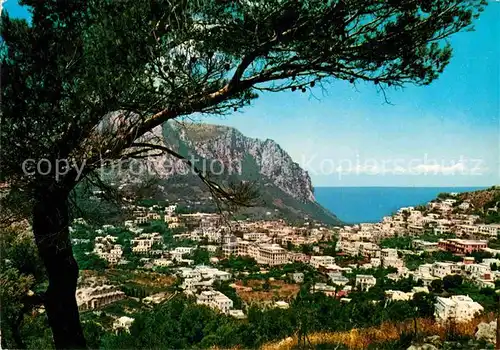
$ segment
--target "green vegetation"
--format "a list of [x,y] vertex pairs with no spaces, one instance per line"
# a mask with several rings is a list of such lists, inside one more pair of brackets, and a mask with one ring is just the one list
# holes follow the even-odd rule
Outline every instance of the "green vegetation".
[[236,292],[235,289],[229,286],[230,282],[226,282],[216,281],[214,284],[214,289],[219,291],[225,295],[233,301],[233,308],[236,309],[242,309],[243,304],[241,299]]
[[[323,331],[344,331],[354,327],[369,327],[387,321],[399,322],[417,317],[431,317],[434,311],[435,293],[442,295],[455,294],[466,294],[482,304],[487,311],[494,310],[496,303],[494,289],[481,289],[465,281],[459,276],[448,276],[443,280],[433,281],[431,294],[417,293],[410,302],[386,302],[384,296],[386,290],[391,289],[407,292],[422,284],[409,277],[394,281],[386,277],[395,269],[356,270],[348,277],[352,278],[359,273],[375,275],[378,285],[363,293],[354,291],[350,295],[351,303],[341,304],[338,300],[319,293],[308,293],[312,284],[326,279],[308,265],[297,263],[271,268],[264,274],[259,274],[254,260],[240,257],[231,257],[222,263],[234,271],[256,270],[248,278],[265,280],[263,290],[272,288],[269,279],[288,278],[288,274],[299,271],[305,273],[305,283],[289,309],[260,309],[245,305],[228,282],[217,282],[214,287],[233,300],[235,308],[247,308],[248,320],[238,320],[222,315],[204,306],[197,305],[190,299],[180,296],[157,306],[151,310],[139,302],[129,298],[109,305],[98,314],[89,312],[82,314],[84,332],[89,338],[89,346],[108,349],[137,348],[169,348],[173,347],[206,348],[211,346],[228,347],[239,345],[248,348],[255,348],[266,342],[287,337],[298,331],[305,333]],[[140,298],[161,291],[167,291],[170,287],[148,287],[133,281],[145,278],[157,278],[148,274],[124,270],[102,271],[110,283],[119,284],[128,296]],[[27,349],[53,348],[49,333],[46,329],[46,316],[40,315],[26,317],[20,330]],[[135,318],[130,334],[122,332],[114,334],[110,329],[113,317],[124,315]],[[9,256],[21,259],[17,266],[30,263],[32,259],[24,259],[26,246],[13,244],[14,250],[8,251]],[[13,338],[8,331],[3,331],[2,338],[3,344],[13,344]],[[7,312],[2,319],[2,329],[8,330],[9,317]],[[14,283],[23,283],[17,275],[8,279]],[[4,293],[11,293],[12,289],[3,289],[2,301],[7,300]],[[206,258],[201,249],[194,254],[199,254]],[[121,231],[121,235],[125,235],[127,231]]]
[[86,181],[84,181],[78,185],[73,192],[73,200],[70,209],[73,217],[83,217],[90,224],[97,226],[108,224],[115,224],[122,223],[127,217],[128,213],[122,209],[117,200],[112,198],[100,198],[93,195],[92,190],[99,190],[99,188]]
[[[135,315],[139,314],[144,311],[148,309],[144,304],[136,300],[129,298],[121,300],[106,305],[103,309],[98,311],[105,313],[106,315],[110,315],[119,317],[124,316],[130,316],[131,312]],[[148,295],[143,291],[133,297],[139,298],[143,298]]]
[[382,248],[407,249],[412,249],[412,243],[415,239],[431,242],[437,242],[441,239],[445,239],[456,238],[456,235],[452,234],[443,234],[437,235],[431,232],[427,232],[417,236],[416,237],[412,236],[397,236],[385,238],[379,243]]
[[[494,288],[481,288],[467,281],[460,282],[458,278],[450,284],[450,282],[446,283],[446,276],[443,280],[444,287],[447,292],[454,295],[458,294],[461,295],[467,295],[477,302],[481,304],[484,308],[485,312],[489,312],[496,311],[498,303],[496,294]],[[445,288],[448,286],[448,289]]]
[[178,205],[175,210],[175,213],[178,214],[192,214],[196,211],[194,209],[190,207],[180,206]]
[[71,238],[76,239],[87,239],[93,241],[99,235],[96,231],[92,226],[78,224],[76,223],[72,225],[73,230],[74,230],[71,234]]
[[465,193],[460,194],[461,199],[470,201],[473,205],[473,210],[472,208],[471,213],[479,216],[480,217],[479,221],[488,224],[495,224],[500,223],[500,188],[493,186],[493,187],[483,190]]
[[488,224],[500,224],[500,211],[488,211],[485,216],[484,219],[485,223]]
[[256,261],[252,258],[239,256],[235,256],[231,255],[228,259],[221,260],[220,264],[222,268],[241,272],[243,271],[258,272],[259,268]]
[[193,260],[195,265],[201,265],[199,264],[208,265],[210,261],[210,254],[206,249],[198,248],[196,248],[188,258]]
[[[47,321],[43,318],[33,316],[41,302],[38,293],[46,287],[45,269],[39,257],[33,240],[28,233],[20,230],[1,230],[0,235],[0,306],[1,348],[8,349],[42,346],[50,349],[50,332],[44,332],[47,328]],[[36,293],[32,296],[27,295],[30,290]],[[44,335],[49,335],[49,343]]]
[[323,255],[325,255],[335,257],[337,254],[336,246],[337,244],[337,240],[335,239],[331,241],[325,242],[325,246],[323,248]]
[[[453,295],[467,295],[482,305],[487,313],[497,310],[498,300],[494,288],[482,288],[466,280],[465,281],[461,275],[450,275],[443,278],[444,279],[432,280],[430,288],[434,294],[446,297]],[[496,288],[500,286],[498,282]]]
[[444,193],[439,193],[437,196],[437,198],[441,200],[452,199],[457,199],[455,195],[453,195],[450,193],[446,193],[442,192]]
[[136,205],[142,206],[143,207],[150,208],[156,205],[157,207],[158,205],[158,211],[162,211],[167,205],[168,207],[168,202],[162,200],[150,199],[142,199],[137,201]]
[[115,335],[107,333],[101,338],[101,346],[106,349],[123,348],[203,348],[214,346],[226,348],[239,345],[245,348],[255,348],[268,341],[281,339],[291,335],[299,329],[303,332],[328,331],[339,331],[357,327],[366,327],[379,324],[386,320],[401,321],[418,316],[427,317],[433,313],[433,296],[417,294],[414,300],[410,302],[374,303],[368,300],[342,304],[337,300],[319,293],[313,294],[308,293],[308,286],[304,286],[296,299],[287,310],[273,309],[264,310],[251,307],[247,310],[248,320],[235,320],[219,314],[203,306],[198,306],[185,297],[177,297],[162,305],[155,307],[152,311],[139,314],[131,327],[130,334],[122,333]]
[[462,258],[457,256],[450,252],[444,251],[438,251],[434,252],[424,252],[420,255],[414,254],[408,254],[404,256],[405,265],[408,269],[413,270],[417,269],[419,265],[426,264],[431,264],[435,262],[446,262],[444,261],[458,262],[462,260]]
[[377,268],[375,269],[357,269],[352,271],[352,273],[346,275],[349,279],[351,285],[355,285],[355,276],[361,274],[366,274],[374,276],[377,281],[376,285],[364,292],[354,291],[349,294],[349,298],[352,298],[353,302],[374,300],[377,301],[382,301],[385,297],[385,291],[390,290],[400,290],[404,292],[410,292],[414,286],[422,286],[421,281],[415,281],[412,277],[406,278],[402,278],[396,281],[387,277],[388,275],[397,271],[395,268]]
[[77,262],[80,269],[83,270],[91,270],[102,271],[108,267],[107,261],[101,258],[93,253],[88,253],[79,249],[81,245],[78,244],[74,246],[74,250],[75,258]]
[[405,249],[411,249],[412,245],[412,243],[415,238],[410,236],[394,236],[396,237],[391,237],[383,239],[380,243],[380,247],[384,248]]
[[145,226],[142,227],[143,231],[143,233],[158,233],[162,236],[164,244],[168,245],[173,243],[174,242],[173,235],[172,231],[169,229],[167,223],[163,221],[159,220],[155,220],[150,222]]

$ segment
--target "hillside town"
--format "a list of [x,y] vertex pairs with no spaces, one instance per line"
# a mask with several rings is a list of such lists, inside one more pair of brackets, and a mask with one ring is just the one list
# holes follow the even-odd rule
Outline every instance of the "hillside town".
[[[471,296],[453,293],[449,285],[455,283],[473,286],[479,290],[498,289],[500,258],[500,225],[483,223],[479,214],[471,214],[471,203],[458,201],[455,194],[449,194],[444,198],[439,198],[422,206],[402,208],[378,223],[369,223],[340,227],[328,227],[319,223],[306,220],[302,226],[292,226],[281,220],[265,221],[236,220],[226,221],[219,214],[198,212],[185,214],[175,203],[165,206],[154,204],[149,206],[129,204],[126,208],[133,214],[121,227],[106,225],[94,230],[82,219],[76,219],[71,227],[75,248],[86,246],[82,256],[104,261],[107,269],[126,268],[143,273],[159,273],[171,276],[176,288],[134,298],[146,304],[160,304],[179,292],[195,299],[197,304],[207,306],[223,314],[239,319],[246,319],[246,309],[251,305],[267,308],[287,309],[307,275],[307,271],[313,271],[315,276],[310,291],[319,292],[345,303],[353,302],[352,295],[369,294],[386,279],[395,286],[409,280],[411,284],[402,290],[395,288],[381,290],[387,302],[413,300],[416,294],[447,291],[447,295],[440,295],[435,300],[433,316],[438,323],[470,321],[485,310],[485,306]],[[131,292],[105,279],[85,276],[80,277],[77,299],[80,311],[96,310],[131,296]],[[133,317],[116,317],[114,327],[128,328],[133,322]],[[280,293],[288,287],[291,293]],[[499,210],[496,206],[488,211]]]

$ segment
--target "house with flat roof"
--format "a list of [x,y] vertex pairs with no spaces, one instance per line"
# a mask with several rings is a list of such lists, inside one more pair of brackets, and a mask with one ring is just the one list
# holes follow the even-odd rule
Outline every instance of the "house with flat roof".
[[309,263],[315,268],[317,269],[321,266],[332,265],[336,262],[335,261],[334,257],[330,256],[311,256]]
[[197,304],[206,305],[210,307],[218,310],[225,314],[229,314],[229,312],[233,307],[233,301],[222,293],[218,291],[203,291],[197,298]]
[[435,317],[438,322],[445,322],[449,321],[456,322],[465,322],[471,320],[485,309],[478,303],[473,301],[469,296],[459,295],[454,295],[449,298],[441,297],[436,297],[435,312]]
[[487,240],[476,240],[454,239],[448,239],[446,240],[442,240],[438,242],[438,247],[443,250],[448,251],[459,254],[464,254],[471,253],[475,251],[480,251],[487,247]]
[[79,311],[85,311],[93,309],[96,309],[111,303],[125,298],[125,293],[116,286],[112,285],[104,285],[100,286],[94,287],[81,288],[76,291],[76,298]]
[[371,275],[356,275],[355,281],[355,285],[358,289],[359,290],[363,291],[367,291],[371,288],[376,285],[376,281],[377,282],[375,277]]

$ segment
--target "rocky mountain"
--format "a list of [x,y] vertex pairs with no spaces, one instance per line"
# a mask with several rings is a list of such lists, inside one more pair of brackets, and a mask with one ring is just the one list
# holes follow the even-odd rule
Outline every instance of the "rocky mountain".
[[[244,216],[283,218],[294,221],[302,221],[315,220],[330,224],[340,224],[338,218],[316,202],[310,176],[273,140],[260,140],[247,137],[234,128],[217,125],[169,122],[146,136],[147,142],[164,145],[190,160],[197,168],[212,174],[211,177],[223,182],[232,181],[250,181],[255,183],[260,195],[259,206],[243,210],[240,214]],[[210,206],[210,195],[204,185],[197,176],[191,173],[185,163],[171,156],[163,155],[148,158],[146,165],[155,175],[162,180],[159,195],[174,199],[185,200],[189,203]]]
[[[491,211],[491,210],[500,206],[500,186],[493,186],[487,189],[470,192],[459,193],[457,197],[460,202],[467,201],[471,203],[473,208],[478,211],[483,212]],[[496,209],[493,211],[497,211]]]
[[469,202],[472,206],[466,211],[470,214],[475,214],[479,216],[481,220],[488,224],[496,223],[495,224],[500,223],[500,186],[493,186],[487,189],[470,192],[459,193],[457,197],[458,203]]

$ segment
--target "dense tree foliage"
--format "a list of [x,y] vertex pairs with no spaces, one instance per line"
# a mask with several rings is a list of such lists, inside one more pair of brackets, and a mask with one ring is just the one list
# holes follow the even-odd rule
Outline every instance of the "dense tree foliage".
[[203,306],[197,306],[187,299],[180,297],[156,308],[152,311],[138,315],[129,333],[121,333],[117,335],[106,334],[103,338],[101,344],[103,348],[134,348],[141,347],[165,349],[174,347],[178,348],[209,347],[214,345],[225,348],[238,345],[247,348],[255,348],[268,341],[282,339],[299,331],[306,335],[312,332],[323,331],[342,331],[352,328],[373,326],[389,320],[398,322],[416,317],[429,317],[434,311],[433,296],[417,294],[412,302],[375,302],[368,300],[343,304],[338,300],[319,293],[311,294],[305,285],[289,309],[261,309],[249,306],[247,320],[236,320],[220,314]]
[[189,258],[193,260],[196,265],[204,264],[205,265],[209,264],[210,260],[210,254],[206,249],[198,248],[193,251],[193,252]]
[[0,322],[2,337],[2,348],[24,348],[32,339],[25,336],[24,331],[32,327],[39,328],[33,325],[33,320],[28,314],[38,307],[41,302],[40,290],[46,282],[43,265],[37,254],[36,247],[29,234],[21,229],[1,230],[0,235],[0,308],[1,317]]
[[424,252],[420,255],[412,254],[408,254],[404,256],[405,265],[411,270],[417,269],[419,265],[426,264],[431,264],[435,262],[458,262],[462,260],[462,258],[456,255],[451,252],[445,251],[440,251],[433,252]]

